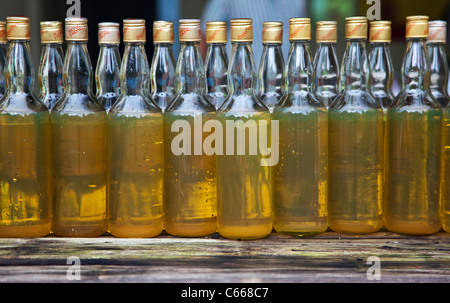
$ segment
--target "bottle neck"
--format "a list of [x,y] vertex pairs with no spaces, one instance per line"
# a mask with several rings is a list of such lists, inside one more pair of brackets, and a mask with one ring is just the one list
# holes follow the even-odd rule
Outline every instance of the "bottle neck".
[[125,49],[122,63],[120,71],[121,86],[122,94],[129,95],[137,95],[146,96],[146,85],[148,81],[150,73],[148,66],[148,61],[145,50],[144,43],[130,42],[125,44]]
[[259,74],[259,94],[262,95],[269,93],[275,93],[280,96],[282,95],[283,85],[284,85],[283,81],[284,65],[284,61],[281,46],[280,44],[265,43],[263,49],[260,66]]
[[340,83],[341,87],[340,90],[349,91],[366,91],[368,87],[369,77],[370,79],[369,70],[370,72],[368,58],[366,50],[366,39],[348,39],[341,70],[341,79]]
[[116,44],[100,44],[100,52],[95,74],[97,87],[97,95],[100,96],[107,93],[111,93],[118,94],[120,87],[120,61],[119,46]]
[[229,87],[230,95],[250,95],[254,94],[256,85],[256,74],[253,51],[251,42],[233,42],[232,52],[229,66],[228,75],[228,83]]
[[430,69],[429,60],[426,48],[426,38],[411,38],[407,40],[406,53],[405,53],[402,65],[402,85],[404,90],[425,90],[429,88],[430,78]]
[[330,98],[333,96],[337,95],[338,89],[339,67],[336,55],[335,47],[335,43],[325,42],[319,42],[318,45],[314,60],[314,70],[316,78],[316,92],[321,94],[327,92]]
[[174,93],[175,70],[175,66],[173,50],[173,44],[169,43],[155,43],[154,55],[152,60],[151,69],[151,79],[152,93],[155,94],[162,92]]
[[10,40],[6,64],[5,67],[5,73],[8,90],[12,93],[32,93],[34,88],[34,70],[31,62],[29,40]]
[[371,82],[370,86],[372,92],[382,92],[387,95],[392,95],[393,77],[393,67],[392,60],[389,48],[391,43],[384,42],[384,43],[379,42],[375,42],[371,44],[372,48],[369,58],[370,62]]
[[92,95],[92,81],[93,75],[92,66],[87,47],[87,41],[68,41],[64,69],[64,85],[66,94],[83,94]]
[[198,94],[200,95],[205,94],[205,84],[204,67],[202,57],[200,50],[200,42],[182,42],[176,69],[177,81],[177,94]]
[[64,64],[62,48],[62,44],[54,43],[50,43],[42,45],[41,61],[39,69],[39,76],[41,87],[41,95],[44,96],[50,94],[55,94],[62,95],[63,91],[63,66]]
[[427,51],[429,56],[430,62],[431,77],[430,80],[430,87],[433,91],[437,91],[442,92],[446,96],[448,95],[447,91],[448,77],[448,70],[449,72],[448,64],[446,56],[445,43],[432,42],[427,44]]
[[309,47],[309,41],[305,40],[301,40],[299,41],[292,41],[289,53],[286,72],[286,91],[289,93],[302,91],[305,92],[310,92],[314,91],[314,71],[311,59]]

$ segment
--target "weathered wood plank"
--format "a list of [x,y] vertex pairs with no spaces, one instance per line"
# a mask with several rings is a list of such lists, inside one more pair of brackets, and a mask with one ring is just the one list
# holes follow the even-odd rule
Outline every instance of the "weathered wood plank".
[[0,282],[67,282],[66,274],[69,267],[66,263],[69,256],[75,256],[81,259],[81,282],[368,282],[366,274],[371,264],[367,264],[367,259],[372,256],[379,257],[381,264],[381,282],[450,282],[450,234],[444,233],[423,237],[413,237],[383,232],[361,236],[353,236],[328,232],[314,237],[300,238],[274,233],[264,240],[238,241],[224,239],[215,235],[209,237],[188,239],[172,237],[166,234],[150,239],[120,239],[107,236],[95,238],[66,238],[48,237],[33,239],[0,239]]

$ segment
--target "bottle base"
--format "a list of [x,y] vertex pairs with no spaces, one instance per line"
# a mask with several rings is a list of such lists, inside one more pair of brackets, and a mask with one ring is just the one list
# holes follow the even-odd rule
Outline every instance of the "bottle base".
[[383,227],[381,222],[368,221],[364,222],[358,221],[336,220],[329,222],[329,228],[335,232],[339,233],[350,234],[367,234],[377,232]]
[[212,234],[216,232],[216,219],[214,218],[212,219],[204,220],[200,223],[199,220],[195,220],[195,222],[178,223],[174,222],[170,222],[166,220],[164,225],[165,227],[165,231],[170,235],[178,237],[198,237],[207,236]]
[[401,234],[412,235],[429,235],[437,233],[441,229],[441,225],[431,226],[423,222],[415,221],[407,221],[401,220],[403,221],[389,222],[388,219],[385,223],[385,228],[390,232]]
[[280,218],[274,219],[274,227],[275,231],[279,233],[297,236],[303,237],[304,236],[311,236],[315,235],[320,234],[326,231],[328,227],[327,220],[320,220],[308,222],[300,219],[296,220],[292,217],[288,219]]
[[144,225],[140,226],[130,225],[110,225],[109,230],[110,234],[118,238],[150,238],[158,236],[162,232],[163,228],[163,223],[155,225]]
[[0,238],[29,238],[42,237],[47,236],[51,230],[51,226],[50,222],[45,224],[38,225],[22,226],[3,226],[5,225],[0,226]]
[[85,224],[81,225],[79,224],[75,225],[70,225],[66,224],[64,225],[56,223],[53,226],[53,234],[57,236],[66,237],[96,237],[104,235],[106,232],[106,224],[102,223],[98,224]]
[[237,240],[252,240],[261,239],[266,237],[271,234],[273,228],[271,223],[269,224],[254,225],[226,226],[222,226],[224,225],[218,227],[218,231],[221,236],[225,238]]

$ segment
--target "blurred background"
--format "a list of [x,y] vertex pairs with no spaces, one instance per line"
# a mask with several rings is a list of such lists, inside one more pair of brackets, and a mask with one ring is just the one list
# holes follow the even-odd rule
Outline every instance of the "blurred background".
[[[405,17],[411,15],[428,15],[431,20],[445,20],[450,23],[450,0],[344,0],[154,0],[13,0],[0,0],[0,20],[5,20],[8,15],[24,15],[30,17],[32,29],[32,39],[31,46],[33,62],[37,71],[41,51],[39,22],[54,20],[64,21],[68,12],[78,3],[80,4],[80,15],[89,19],[89,50],[94,69],[96,64],[99,50],[97,42],[97,23],[102,22],[120,22],[125,18],[144,18],[147,22],[147,53],[150,61],[153,54],[152,33],[152,21],[157,20],[165,20],[174,21],[175,29],[175,41],[174,48],[176,56],[179,50],[177,30],[178,20],[184,18],[197,18],[203,20],[203,31],[205,27],[204,23],[209,20],[223,20],[228,21],[232,18],[247,17],[254,19],[254,40],[255,62],[258,67],[262,50],[261,39],[262,21],[284,21],[285,36],[283,49],[286,61],[289,47],[288,36],[288,19],[292,17],[310,17],[312,21],[312,32],[311,53],[314,57],[316,47],[315,40],[315,22],[319,20],[338,20],[338,35],[337,52],[338,60],[341,61],[345,48],[344,28],[346,16],[367,16],[367,11],[375,4],[379,2],[381,20],[392,20],[392,36],[391,51],[397,80],[399,80],[402,59],[405,48]],[[447,53],[450,54],[450,49],[447,45]]]

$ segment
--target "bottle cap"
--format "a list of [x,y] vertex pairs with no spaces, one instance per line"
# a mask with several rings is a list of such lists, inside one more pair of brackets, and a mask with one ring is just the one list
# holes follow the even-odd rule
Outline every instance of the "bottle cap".
[[370,24],[370,29],[369,42],[373,42],[390,43],[391,41],[391,21],[371,21]]
[[290,18],[289,21],[289,39],[290,41],[297,40],[311,40],[311,22],[310,18]]
[[231,19],[230,40],[233,42],[252,42],[253,40],[253,20],[249,18],[242,18],[238,19]]
[[428,23],[429,17],[427,16],[410,16],[406,18],[406,32],[405,37],[408,38],[428,38]]
[[65,37],[66,41],[87,41],[88,39],[88,22],[87,18],[81,17],[71,17],[65,19]]
[[98,24],[98,42],[100,45],[103,44],[120,44],[120,24],[115,22],[103,22]]
[[29,18],[28,17],[16,16],[9,16],[11,17],[7,17],[7,23],[6,27],[7,37],[8,40],[28,40],[31,38]]
[[433,42],[446,43],[447,27],[447,23],[446,21],[442,21],[438,20],[440,21],[430,21],[428,22],[429,28],[428,42]]
[[197,19],[183,19],[179,20],[179,41],[183,41],[200,42],[201,40],[201,20]]
[[0,21],[0,43],[5,43],[7,42],[6,31],[6,22],[4,21]]
[[126,42],[146,42],[146,31],[145,20],[143,19],[124,19],[123,22],[123,41]]
[[320,21],[316,22],[316,42],[319,43],[336,43],[337,41],[337,22],[335,21]]
[[154,21],[153,24],[153,42],[156,43],[174,43],[174,29],[173,22],[169,21]]
[[54,43],[63,43],[64,41],[63,37],[62,22],[58,21],[41,21],[40,24],[41,31],[40,33],[41,39],[41,43],[43,44]]
[[206,22],[206,43],[227,43],[227,23],[224,21],[208,21],[210,22]]
[[344,20],[346,20],[345,29],[345,38],[348,39],[367,39],[368,24],[368,20],[367,17],[349,17]]
[[283,23],[281,22],[263,22],[262,39],[262,43],[269,43],[282,44],[283,40]]

